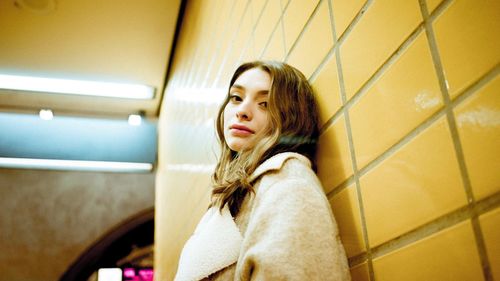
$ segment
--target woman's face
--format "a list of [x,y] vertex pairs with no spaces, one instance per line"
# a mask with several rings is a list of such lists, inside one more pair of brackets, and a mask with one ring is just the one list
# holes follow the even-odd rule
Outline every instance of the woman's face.
[[269,93],[271,85],[271,78],[269,74],[260,68],[252,68],[242,73],[236,80],[230,89],[229,96],[229,101],[224,110],[224,137],[225,141],[231,150],[238,152],[244,150],[253,148],[267,128],[269,121],[267,105],[269,98]]

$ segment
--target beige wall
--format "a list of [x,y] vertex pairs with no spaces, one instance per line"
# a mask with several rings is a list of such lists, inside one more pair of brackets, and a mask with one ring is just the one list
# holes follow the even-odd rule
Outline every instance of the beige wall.
[[179,252],[208,203],[210,169],[213,164],[213,117],[234,69],[240,62],[255,59],[285,60],[303,71],[316,89],[321,109],[322,131],[318,155],[319,175],[336,216],[355,280],[500,280],[500,248],[498,244],[500,217],[500,117],[499,74],[500,42],[500,2],[493,0],[408,0],[400,1],[378,0],[239,0],[193,0],[188,3],[160,118],[160,148],[156,200],[156,278],[169,281],[175,274]]
[[109,231],[133,217],[138,213],[152,208],[154,203],[154,174],[132,174],[35,170],[8,169],[0,169],[0,280],[57,280],[80,255]]

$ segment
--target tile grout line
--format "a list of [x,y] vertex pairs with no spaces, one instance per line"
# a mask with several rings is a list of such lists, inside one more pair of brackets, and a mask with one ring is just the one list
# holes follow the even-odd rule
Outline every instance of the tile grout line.
[[[248,10],[252,9],[250,6],[253,0],[249,0],[245,6],[245,10],[242,15],[239,21],[238,25],[231,38],[231,43],[228,47],[219,66],[217,73],[213,82],[212,83],[211,88],[215,88],[217,84],[221,78],[221,75],[228,58],[230,54],[233,49],[235,42],[235,40],[241,28],[242,24],[243,21],[248,14],[253,15],[253,12],[248,13]],[[259,22],[267,3],[272,0],[267,0],[259,14],[256,21],[254,28],[256,27],[258,22]],[[252,35],[254,32],[254,30],[252,30]],[[208,71],[207,73],[207,77],[209,75]],[[227,24],[230,25],[230,23]]]
[[[330,14],[332,23],[332,32],[334,32],[334,44],[327,54],[324,59],[313,73],[310,78],[310,80],[315,80],[322,68],[332,56],[336,56],[336,60],[338,61],[336,54],[336,49],[340,48],[341,44],[346,36],[346,34],[350,34],[355,25],[359,22],[362,16],[366,11],[369,7],[373,0],[367,0],[363,6],[345,30],[341,38],[336,38],[335,34],[333,8],[333,6]],[[341,95],[342,104],[338,110],[326,121],[320,129],[320,135],[337,120],[343,113],[344,102]]]
[[[364,256],[367,264],[369,276],[369,280],[375,281],[375,277],[372,258],[372,252],[368,237],[368,232],[360,184],[357,164],[350,119],[349,113],[346,107],[342,106],[340,110],[344,115],[344,124],[346,131],[348,140],[351,162],[353,173],[352,178],[355,185],[357,195],[359,212],[360,212],[361,228],[366,251]],[[332,27],[332,31],[334,36],[334,47],[332,48],[336,59],[337,73],[339,81],[339,85],[342,104],[345,105],[347,101],[341,60],[340,55],[340,48],[335,46],[340,46],[337,36],[334,21],[333,6],[331,6],[330,15]],[[367,1],[363,7],[367,9],[371,1]],[[361,16],[358,16],[364,14],[360,12],[356,18],[358,22]]]
[[[443,14],[443,13],[451,4],[454,0],[442,0],[442,2],[436,7],[433,12],[429,14],[426,3],[425,4],[426,10],[425,10],[428,16],[427,21],[432,22],[438,17]],[[420,2],[419,3],[421,6]],[[422,5],[421,8],[422,10]]]
[[[199,68],[199,64],[198,67],[196,63],[198,61],[199,57],[203,57],[202,53],[203,54],[207,55],[205,54],[207,53],[209,48],[203,48],[202,49],[200,45],[198,45],[194,48],[196,48],[193,52],[193,57],[190,62],[189,65],[189,70],[187,70],[188,76],[184,83],[183,87],[191,87],[196,80],[197,79],[195,79],[198,74],[198,69],[194,69],[197,67]],[[211,18],[214,17],[216,8],[214,9],[211,14]],[[197,26],[196,24],[192,29]],[[189,1],[188,4],[189,6]]]
[[[207,87],[207,84],[210,83],[208,80],[213,68],[218,66],[214,66],[216,60],[219,56],[219,54],[222,50],[225,40],[219,40],[217,44],[209,64],[202,82],[201,87],[203,88]],[[234,43],[234,39],[241,26],[241,24],[245,16],[248,12],[250,4],[253,0],[248,0],[246,4],[242,15],[239,20],[238,25],[234,33],[229,35],[231,38],[228,48],[230,48]],[[225,35],[230,29],[230,21],[224,26],[221,37]],[[234,1],[229,12],[230,18],[233,16],[237,1]],[[226,57],[228,52],[223,56]],[[215,79],[217,81],[217,75]],[[219,65],[219,69],[220,67],[222,65]]]
[[450,101],[452,109],[453,108],[454,108],[461,104],[464,101],[470,97],[473,93],[477,91],[490,82],[494,79],[500,74],[500,63],[498,63],[498,64],[488,71],[482,76],[470,85],[463,90],[462,92],[458,93],[456,97],[452,100]]
[[[254,36],[256,28],[260,20],[269,1],[274,1],[272,0],[267,0],[262,9],[257,20],[253,26],[252,27],[251,33],[249,38],[245,41],[244,47],[238,58],[238,62],[242,62],[244,56],[249,49],[250,47],[251,42],[254,41]],[[249,0],[251,1],[253,0]]]
[[[324,59],[313,73],[310,78],[310,80],[315,80],[321,71],[328,62],[334,57],[337,59],[335,50],[338,42],[336,34],[333,11],[332,2],[331,0],[328,0],[329,15],[332,35],[334,44]],[[332,198],[346,187],[353,183],[354,177],[350,176],[339,184],[336,186],[342,186],[342,189],[336,188],[332,189],[331,191],[326,194],[327,198]],[[320,136],[327,129],[323,125],[319,132]],[[340,109],[343,107],[341,106],[334,115],[339,115],[343,112]],[[340,88],[338,94],[342,101],[341,93]],[[337,69],[337,62],[335,65]],[[338,73],[337,76],[338,79]]]
[[[344,124],[346,129],[353,172],[353,177],[357,193],[361,222],[364,241],[366,248],[366,254],[369,274],[370,280],[374,281],[375,279],[372,258],[372,249],[371,249],[368,237],[368,231],[366,219],[365,214],[364,205],[361,191],[360,180],[355,151],[352,132],[351,123],[349,113],[346,107],[343,107],[344,118],[345,123]],[[345,102],[345,88],[340,58],[338,48],[336,52],[337,60],[337,67],[340,71],[339,74],[339,78],[341,91],[343,98],[343,102]]]
[[[187,86],[190,87],[195,83],[203,79],[196,79],[204,74],[200,72],[200,66],[198,63],[197,67],[199,68],[195,71],[189,71],[193,74],[191,74],[188,80]],[[198,43],[198,48],[196,52],[196,57],[197,58],[193,59],[193,64],[195,64],[195,62],[199,61],[199,57],[203,58],[207,56],[211,48],[203,48]],[[212,15],[210,19],[212,20],[216,16],[217,10],[217,6],[213,6],[213,10]],[[212,47],[216,50],[218,41],[216,41],[210,46]],[[231,10],[231,12],[235,5],[234,3],[233,3]],[[201,81],[202,85],[205,81]],[[200,55],[203,53],[205,55]]]
[[[355,25],[359,22],[362,16],[366,11],[370,5],[374,0],[366,0],[366,1],[362,8],[358,12],[351,22],[345,30],[341,38],[336,38],[334,35],[334,44],[325,57],[325,59],[321,62],[313,73],[310,78],[311,80],[315,78],[318,74],[328,59],[328,58],[332,57],[336,48],[340,48],[340,46],[343,42],[345,40],[346,34],[350,34]],[[334,23],[333,8],[332,6],[331,14],[332,28],[332,33],[334,29]]]
[[[398,250],[429,237],[441,231],[454,226],[462,222],[466,221],[470,218],[469,214],[470,214],[469,206],[465,205],[461,207],[434,219],[418,227],[380,244],[374,247],[371,255],[376,258]],[[474,206],[475,212],[481,215],[496,208],[500,207],[500,191],[481,200]],[[365,261],[363,259],[364,253],[353,257],[351,257],[354,266],[360,264]]]
[[[470,179],[466,165],[464,153],[457,126],[452,104],[452,99],[448,90],[444,69],[438,49],[437,42],[432,23],[429,19],[429,14],[425,0],[419,0],[422,15],[424,19],[425,29],[434,65],[438,78],[444,104],[444,111],[448,122],[448,126],[452,137],[453,144],[458,162],[463,185],[468,201],[467,208],[470,218],[476,243],[476,247],[480,258],[483,276],[486,281],[492,280],[492,276],[483,235],[479,224],[477,212],[475,210],[476,201],[473,193]],[[440,9],[441,14],[450,5],[451,1],[442,5]],[[438,18],[434,15],[433,20]]]
[[[263,48],[259,55],[257,55],[258,59],[261,59],[262,57],[268,49],[269,45],[272,40],[274,35],[279,28],[281,28],[278,26],[282,25],[281,18],[283,14],[283,11],[281,5],[281,0],[280,1],[280,7],[281,11],[280,16],[277,21],[273,28],[269,37],[268,39],[267,37],[266,43],[265,43]],[[267,1],[271,1],[273,0],[269,0]]]
[[[297,37],[292,44],[289,51],[285,55],[284,61],[287,62],[290,56],[296,47],[296,46],[305,33],[309,27],[312,20],[316,14],[317,12],[318,14],[319,7],[325,0],[317,0],[318,2],[316,5],[314,9],[309,16],[309,17],[299,33]],[[290,2],[292,1],[294,0],[290,0]]]
[[[284,19],[284,14],[291,0],[280,0],[281,10],[282,8],[281,14],[279,20],[281,26],[283,37],[282,35],[283,50],[283,54],[281,58],[279,59],[284,61],[284,59],[286,55],[286,42],[284,22],[283,17]],[[283,7],[283,1],[286,1],[286,3]]]
[[[334,51],[336,47],[337,43],[337,41],[333,17],[333,11],[332,7],[331,0],[325,0],[328,1],[328,7],[330,23],[331,31],[333,40],[333,44],[325,56],[312,73],[308,79],[308,81],[314,81],[327,63],[328,63],[335,53]],[[322,133],[321,129],[319,133]]]

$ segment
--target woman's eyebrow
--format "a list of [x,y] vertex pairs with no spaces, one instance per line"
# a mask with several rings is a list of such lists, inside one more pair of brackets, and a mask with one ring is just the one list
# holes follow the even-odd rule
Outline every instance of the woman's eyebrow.
[[245,90],[245,87],[238,84],[234,84],[230,87],[233,88],[240,89],[241,90]]
[[[234,84],[231,86],[231,90],[233,88],[238,89],[244,91],[247,89],[243,86],[238,84]],[[262,96],[268,95],[269,94],[269,90],[262,90],[257,92],[257,95]]]

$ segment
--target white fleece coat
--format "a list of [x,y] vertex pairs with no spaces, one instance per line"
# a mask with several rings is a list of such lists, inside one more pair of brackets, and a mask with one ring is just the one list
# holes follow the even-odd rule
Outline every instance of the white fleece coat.
[[305,157],[296,153],[280,153],[263,162],[250,177],[254,182],[255,195],[246,196],[238,216],[234,220],[226,206],[221,213],[217,208],[210,208],[201,220],[192,236],[185,245],[180,258],[175,281],[213,280],[350,280],[349,270],[344,249],[339,238],[337,226],[326,197],[319,181],[310,167],[310,161]]

